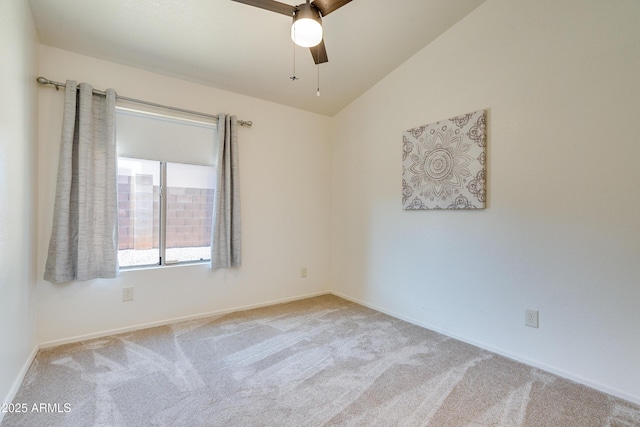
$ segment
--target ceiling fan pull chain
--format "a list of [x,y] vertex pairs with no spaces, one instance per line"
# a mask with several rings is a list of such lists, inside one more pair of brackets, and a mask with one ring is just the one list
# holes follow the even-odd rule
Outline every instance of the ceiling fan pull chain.
[[299,79],[296,75],[296,46],[294,42],[293,45],[293,75],[289,78],[293,81],[295,81]]
[[317,64],[317,92],[316,94],[319,98],[320,94],[320,64]]

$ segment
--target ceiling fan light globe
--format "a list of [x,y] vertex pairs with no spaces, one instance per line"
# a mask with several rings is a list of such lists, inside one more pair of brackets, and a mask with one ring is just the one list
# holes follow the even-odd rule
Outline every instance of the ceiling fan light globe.
[[317,20],[306,18],[294,20],[291,29],[291,39],[298,45],[304,47],[312,47],[318,45],[322,40],[323,35],[322,26]]

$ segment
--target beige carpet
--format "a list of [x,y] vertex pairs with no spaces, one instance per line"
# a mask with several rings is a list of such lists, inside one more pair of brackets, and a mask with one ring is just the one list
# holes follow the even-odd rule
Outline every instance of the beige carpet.
[[[300,301],[113,336],[40,351],[13,403],[29,407],[25,414],[7,413],[1,426],[421,426],[640,426],[640,407],[580,385],[333,296],[324,296]],[[42,412],[32,412],[33,404],[50,403]]]

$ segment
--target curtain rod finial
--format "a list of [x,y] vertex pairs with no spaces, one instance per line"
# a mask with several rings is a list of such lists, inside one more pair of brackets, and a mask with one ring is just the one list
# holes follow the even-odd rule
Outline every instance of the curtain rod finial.
[[41,76],[40,76],[36,79],[39,84],[48,84],[49,82],[49,80]]

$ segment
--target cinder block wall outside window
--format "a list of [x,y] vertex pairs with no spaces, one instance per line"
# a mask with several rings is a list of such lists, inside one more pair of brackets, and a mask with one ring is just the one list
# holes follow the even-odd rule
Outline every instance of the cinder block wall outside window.
[[[159,186],[153,186],[153,180],[151,175],[138,175],[131,177],[119,174],[118,179],[119,227],[119,249],[149,249],[158,247],[159,214],[160,210],[159,201]],[[173,187],[167,187],[167,234],[166,239],[167,247],[189,247],[210,246],[211,232],[211,217],[213,202],[214,190],[208,189]]]

